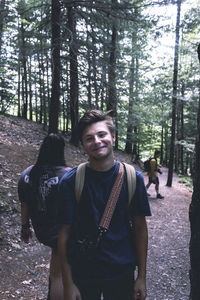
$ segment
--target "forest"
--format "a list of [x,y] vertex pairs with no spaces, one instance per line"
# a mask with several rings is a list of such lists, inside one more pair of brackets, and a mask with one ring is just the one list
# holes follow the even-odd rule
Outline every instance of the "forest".
[[[198,260],[197,252],[192,256],[192,249],[200,249],[200,233],[198,229],[200,212],[200,156],[199,151],[200,139],[200,6],[196,0],[84,0],[20,0],[16,1],[0,0],[0,113],[13,115],[42,124],[48,132],[62,132],[70,136],[71,143],[77,146],[76,124],[85,111],[92,109],[112,110],[116,128],[116,136],[115,149],[120,149],[131,155],[133,160],[144,159],[153,154],[155,148],[161,149],[161,163],[169,168],[167,186],[172,186],[173,171],[184,176],[192,177],[194,189],[190,210],[191,234],[191,262]],[[198,273],[191,272],[191,281],[200,277],[200,267],[198,262]]]

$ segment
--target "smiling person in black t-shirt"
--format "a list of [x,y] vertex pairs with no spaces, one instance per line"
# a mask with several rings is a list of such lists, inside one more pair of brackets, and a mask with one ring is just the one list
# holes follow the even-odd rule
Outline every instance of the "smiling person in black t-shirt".
[[[113,148],[112,146],[115,140],[115,133],[112,118],[107,114],[97,110],[86,113],[80,120],[78,126],[78,131],[81,142],[85,151],[88,155],[89,159],[85,174],[84,185],[78,206],[75,197],[75,179],[77,167],[74,168],[62,177],[59,186],[59,210],[58,214],[59,222],[63,224],[59,232],[58,244],[62,268],[65,300],[99,300],[103,294],[104,300],[134,300],[138,299],[143,300],[146,298],[146,262],[148,238],[147,227],[145,217],[151,215],[147,194],[142,174],[136,170],[136,189],[133,200],[129,208],[130,217],[134,220],[134,224],[136,239],[136,250],[133,246],[127,208],[128,208],[128,190],[125,169],[121,188],[115,209],[110,224],[108,231],[104,234],[99,246],[94,255],[92,253],[82,259],[77,256],[73,261],[73,257],[78,249],[74,248],[69,256],[69,245],[76,232],[74,229],[78,224],[80,234],[84,237],[87,243],[96,243],[96,234],[98,231],[99,224],[111,191],[119,172],[120,163],[114,159]],[[134,271],[136,263],[137,256],[138,272],[136,280],[134,282]],[[84,238],[79,241],[84,243]]]

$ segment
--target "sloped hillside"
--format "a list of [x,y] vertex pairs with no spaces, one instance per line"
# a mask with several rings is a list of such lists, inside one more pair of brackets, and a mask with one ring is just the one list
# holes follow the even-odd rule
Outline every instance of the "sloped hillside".
[[[15,206],[16,192],[16,184],[18,177],[25,168],[35,162],[40,145],[47,132],[43,129],[43,125],[16,117],[0,115],[0,173],[2,176],[3,182],[1,182],[1,205],[9,206],[13,204]],[[68,166],[74,166],[84,161],[88,158],[80,147],[75,147],[69,143],[69,136],[65,135],[66,146],[65,155]],[[115,152],[117,158],[123,161],[130,162],[130,156],[120,151]],[[11,194],[7,191],[13,188]]]

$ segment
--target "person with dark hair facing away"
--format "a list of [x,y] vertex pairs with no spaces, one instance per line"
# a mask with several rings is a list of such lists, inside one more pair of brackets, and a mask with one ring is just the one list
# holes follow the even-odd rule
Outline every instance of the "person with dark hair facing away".
[[161,154],[160,150],[155,149],[154,155],[150,160],[150,169],[147,174],[149,178],[149,181],[147,185],[146,186],[147,191],[148,189],[152,183],[155,184],[155,188],[156,194],[158,199],[163,199],[164,197],[160,194],[159,189],[159,184],[158,171],[161,175],[162,173],[159,168],[162,167],[158,164],[157,160],[160,156]]
[[[87,111],[79,121],[77,133],[84,149],[89,158],[85,171],[84,183],[81,195],[78,202],[76,196],[77,191],[75,182],[77,166],[63,176],[59,184],[59,211],[58,215],[59,221],[63,224],[59,231],[58,240],[58,247],[61,261],[65,300],[100,300],[103,295],[103,300],[144,300],[146,296],[146,263],[148,239],[147,227],[145,216],[151,215],[148,199],[143,177],[139,171],[135,170],[135,179],[136,187],[134,195],[128,205],[128,173],[125,165],[115,160],[112,146],[115,140],[115,131],[112,119],[109,114],[97,110]],[[118,192],[115,203],[113,215],[106,214],[110,222],[106,229],[101,223],[110,200],[113,190]],[[136,264],[138,269],[137,277],[134,281],[134,272]],[[120,190],[117,184],[120,175],[122,173]],[[135,235],[135,241],[133,244],[133,231]],[[130,225],[130,219],[133,223],[133,229]]]
[[21,204],[21,221],[22,225],[21,232],[21,240],[28,244],[32,236],[31,223],[38,241],[52,248],[50,263],[49,288],[48,299],[55,300],[63,300],[63,289],[60,262],[57,249],[57,245],[58,231],[60,226],[57,221],[58,182],[63,175],[71,169],[71,168],[66,167],[64,152],[65,143],[63,137],[57,134],[51,133],[45,137],[41,145],[36,163],[23,171],[18,183],[18,193]]

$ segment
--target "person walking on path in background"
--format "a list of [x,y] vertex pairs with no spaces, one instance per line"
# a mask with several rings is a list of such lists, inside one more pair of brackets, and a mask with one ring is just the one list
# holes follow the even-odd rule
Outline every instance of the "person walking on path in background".
[[[160,194],[159,189],[159,184],[158,171],[161,175],[162,173],[159,168],[162,166],[158,164],[157,160],[160,156],[161,154],[160,150],[158,150],[156,149],[152,158],[150,158],[150,169],[147,174],[149,178],[149,181],[147,185],[146,186],[147,191],[148,189],[152,183],[155,184],[155,188],[157,197],[159,199],[163,199],[164,197]],[[149,194],[148,194],[149,196],[151,195]]]
[[[59,197],[60,203],[58,216],[61,223],[63,224],[59,231],[58,245],[62,269],[64,289],[64,300],[99,300],[103,294],[103,300],[134,300],[138,299],[143,300],[146,298],[146,264],[148,240],[147,226],[145,216],[151,215],[147,194],[142,174],[136,170],[136,189],[130,205],[128,206],[127,174],[124,165],[115,160],[112,146],[115,140],[115,133],[112,119],[108,113],[104,113],[100,111],[94,110],[85,113],[78,123],[78,130],[79,138],[85,151],[88,155],[89,159],[85,172],[84,184],[79,202],[77,202],[75,194],[75,180],[77,167],[75,167],[69,172],[62,177],[59,186]],[[100,231],[99,225],[106,206],[110,199],[110,195],[121,171],[123,169],[122,184],[114,211],[110,223],[108,230],[104,233]],[[130,217],[132,219],[135,235],[135,242],[133,245],[133,231],[130,227]],[[134,271],[137,259],[138,271],[136,279],[134,282]],[[80,249],[80,253],[86,254],[81,257],[74,254],[79,250],[77,243],[79,241]]]
[[58,182],[63,175],[71,169],[66,166],[64,155],[64,150],[65,144],[64,140],[60,135],[52,133],[45,137],[41,145],[36,163],[23,171],[18,183],[18,194],[21,205],[21,221],[22,225],[21,230],[21,240],[28,244],[32,236],[31,223],[37,238],[40,242],[52,248],[50,263],[49,290],[48,299],[55,300],[63,300],[63,290],[61,270],[60,262],[57,249],[57,242],[59,225],[57,222],[57,218]]

